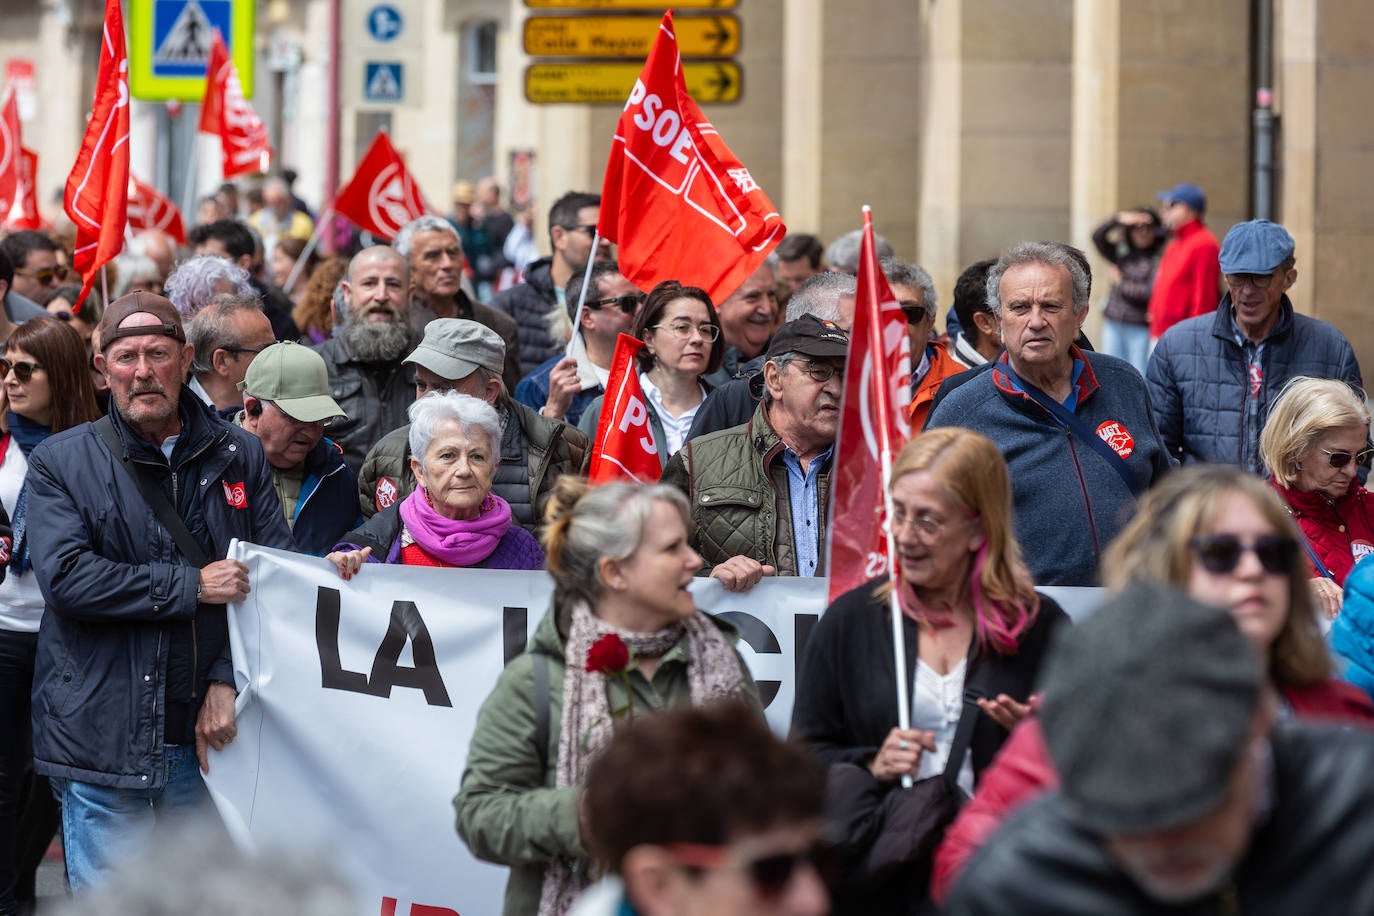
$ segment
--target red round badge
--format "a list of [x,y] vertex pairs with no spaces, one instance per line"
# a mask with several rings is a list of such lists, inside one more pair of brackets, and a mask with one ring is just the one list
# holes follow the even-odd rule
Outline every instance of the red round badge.
[[1108,420],[1099,425],[1096,431],[1097,435],[1113,449],[1123,459],[1128,458],[1134,451],[1134,439],[1124,425],[1114,420]]

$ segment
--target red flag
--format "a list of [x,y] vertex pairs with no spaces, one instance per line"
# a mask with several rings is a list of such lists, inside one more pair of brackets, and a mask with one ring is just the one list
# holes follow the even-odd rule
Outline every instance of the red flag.
[[907,407],[910,401],[910,348],[905,317],[877,263],[870,210],[865,206],[858,270],[855,312],[846,371],[841,423],[834,466],[833,503],[829,569],[830,601],[888,570],[890,558],[884,526],[885,502],[883,492],[893,458],[911,437]]
[[11,87],[6,93],[4,102],[0,106],[0,214],[8,216],[17,200],[20,188],[20,180],[22,137],[16,95]]
[[686,92],[671,11],[664,15],[654,47],[621,115],[612,145],[603,185],[598,233],[617,244],[620,272],[646,291],[661,280],[672,279],[704,288],[717,303],[734,292],[782,239],[786,230],[774,206]]
[[643,341],[622,333],[618,338],[611,365],[589,467],[589,479],[593,484],[620,480],[651,483],[658,481],[662,470],[648,412],[647,401],[641,389],[634,357],[645,345]]
[[217,133],[221,139],[223,175],[225,179],[266,172],[272,155],[266,126],[244,96],[236,68],[219,32],[215,29],[207,72],[206,88],[198,130],[203,133]]
[[333,209],[366,231],[381,238],[392,239],[406,223],[431,211],[401,157],[384,132],[380,131],[361,160],[353,177],[337,196]]
[[68,177],[64,197],[65,211],[75,224],[76,238],[73,266],[83,277],[81,297],[83,301],[91,288],[98,270],[121,250],[126,224],[127,186],[129,174],[129,117],[128,62],[120,0],[106,0],[105,18],[92,112],[77,159]]
[[131,176],[128,187],[128,224],[135,230],[154,230],[165,233],[181,245],[185,245],[187,240],[182,215],[173,202],[155,188]]
[[50,223],[42,217],[38,207],[36,188],[36,178],[38,158],[36,153],[26,148],[21,147],[18,189],[6,226],[10,231],[25,230],[45,230],[51,227]]

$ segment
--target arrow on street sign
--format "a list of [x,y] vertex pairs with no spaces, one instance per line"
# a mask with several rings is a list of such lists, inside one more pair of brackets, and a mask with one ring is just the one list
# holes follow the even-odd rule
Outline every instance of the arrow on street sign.
[[[646,58],[657,36],[660,20],[656,16],[617,16],[532,16],[526,20],[524,30],[524,50],[527,55],[545,57],[612,58]],[[731,15],[701,16],[684,15],[675,19],[674,28],[680,52],[684,58],[703,57],[729,57],[739,53],[741,32],[739,20]]]
[[[528,101],[537,104],[603,104],[623,106],[643,68],[641,62],[591,62],[587,63],[539,63],[528,66],[525,72],[525,93]],[[699,103],[735,103],[741,99],[743,74],[740,65],[733,61],[683,61],[683,73],[688,93]]]

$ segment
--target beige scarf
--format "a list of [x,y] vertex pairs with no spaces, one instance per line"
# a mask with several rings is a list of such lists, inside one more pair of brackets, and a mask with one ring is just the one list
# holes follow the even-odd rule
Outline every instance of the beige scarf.
[[[581,784],[592,759],[611,740],[615,724],[603,675],[586,672],[585,665],[592,643],[609,633],[619,636],[631,650],[633,658],[660,658],[686,635],[689,649],[688,678],[692,705],[699,706],[714,700],[735,696],[745,691],[745,673],[736,652],[710,618],[700,612],[683,622],[652,633],[640,633],[620,629],[593,615],[584,602],[573,607],[570,630],[565,650],[565,670],[555,786],[562,788]],[[574,872],[562,858],[555,859],[546,870],[538,916],[559,916],[570,908],[577,894],[589,884],[585,870]]]

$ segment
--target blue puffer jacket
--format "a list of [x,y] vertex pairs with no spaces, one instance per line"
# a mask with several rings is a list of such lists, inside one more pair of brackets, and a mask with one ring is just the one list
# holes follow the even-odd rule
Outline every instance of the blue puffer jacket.
[[1362,689],[1374,700],[1374,561],[1368,558],[1358,563],[1346,579],[1342,608],[1329,633],[1330,644],[1339,661],[1346,663],[1341,676],[1350,683]]
[[357,501],[357,477],[344,460],[341,449],[328,438],[322,438],[307,455],[303,463],[305,475],[298,499],[292,533],[300,551],[319,556],[327,554],[345,533],[358,525],[362,520]]
[[1171,455],[1185,463],[1202,462],[1240,464],[1243,442],[1250,442],[1253,455],[1264,420],[1287,380],[1299,376],[1339,379],[1362,388],[1361,372],[1351,345],[1336,328],[1325,322],[1295,313],[1286,294],[1281,301],[1279,320],[1265,341],[1262,363],[1263,410],[1258,428],[1245,425],[1244,403],[1250,382],[1244,350],[1235,340],[1229,292],[1222,300],[1216,312],[1180,322],[1162,336],[1149,360],[1147,375],[1156,421]]
[[[1015,532],[1037,585],[1097,586],[1100,555],[1130,519],[1136,500],[1119,473],[1093,447],[1067,432],[1043,407],[1012,387],[1005,374],[995,369],[974,374],[934,406],[925,427],[959,426],[982,433],[999,446],[1009,465],[1014,502]],[[1172,465],[1150,411],[1148,392],[1138,372],[1125,361],[1104,354],[1085,352],[1075,347],[1072,355],[1086,364],[1078,380],[1077,418],[1116,447],[1137,480],[1155,483]],[[997,363],[1005,366],[1008,357],[1004,350]]]
[[[31,550],[45,602],[37,649],[33,687],[34,761],[39,773],[120,788],[160,788],[165,782],[163,742],[178,742],[177,736],[164,735],[168,701],[197,705],[210,680],[234,683],[224,606],[198,604],[199,572],[186,561],[91,423],[87,423],[50,437],[32,452],[28,474]],[[218,418],[192,392],[181,390],[182,429],[169,464],[159,449],[135,437],[113,409],[114,426],[132,460],[153,470],[188,528],[212,559],[223,559],[233,538],[290,551],[295,546],[272,484],[271,469],[256,437]]]

